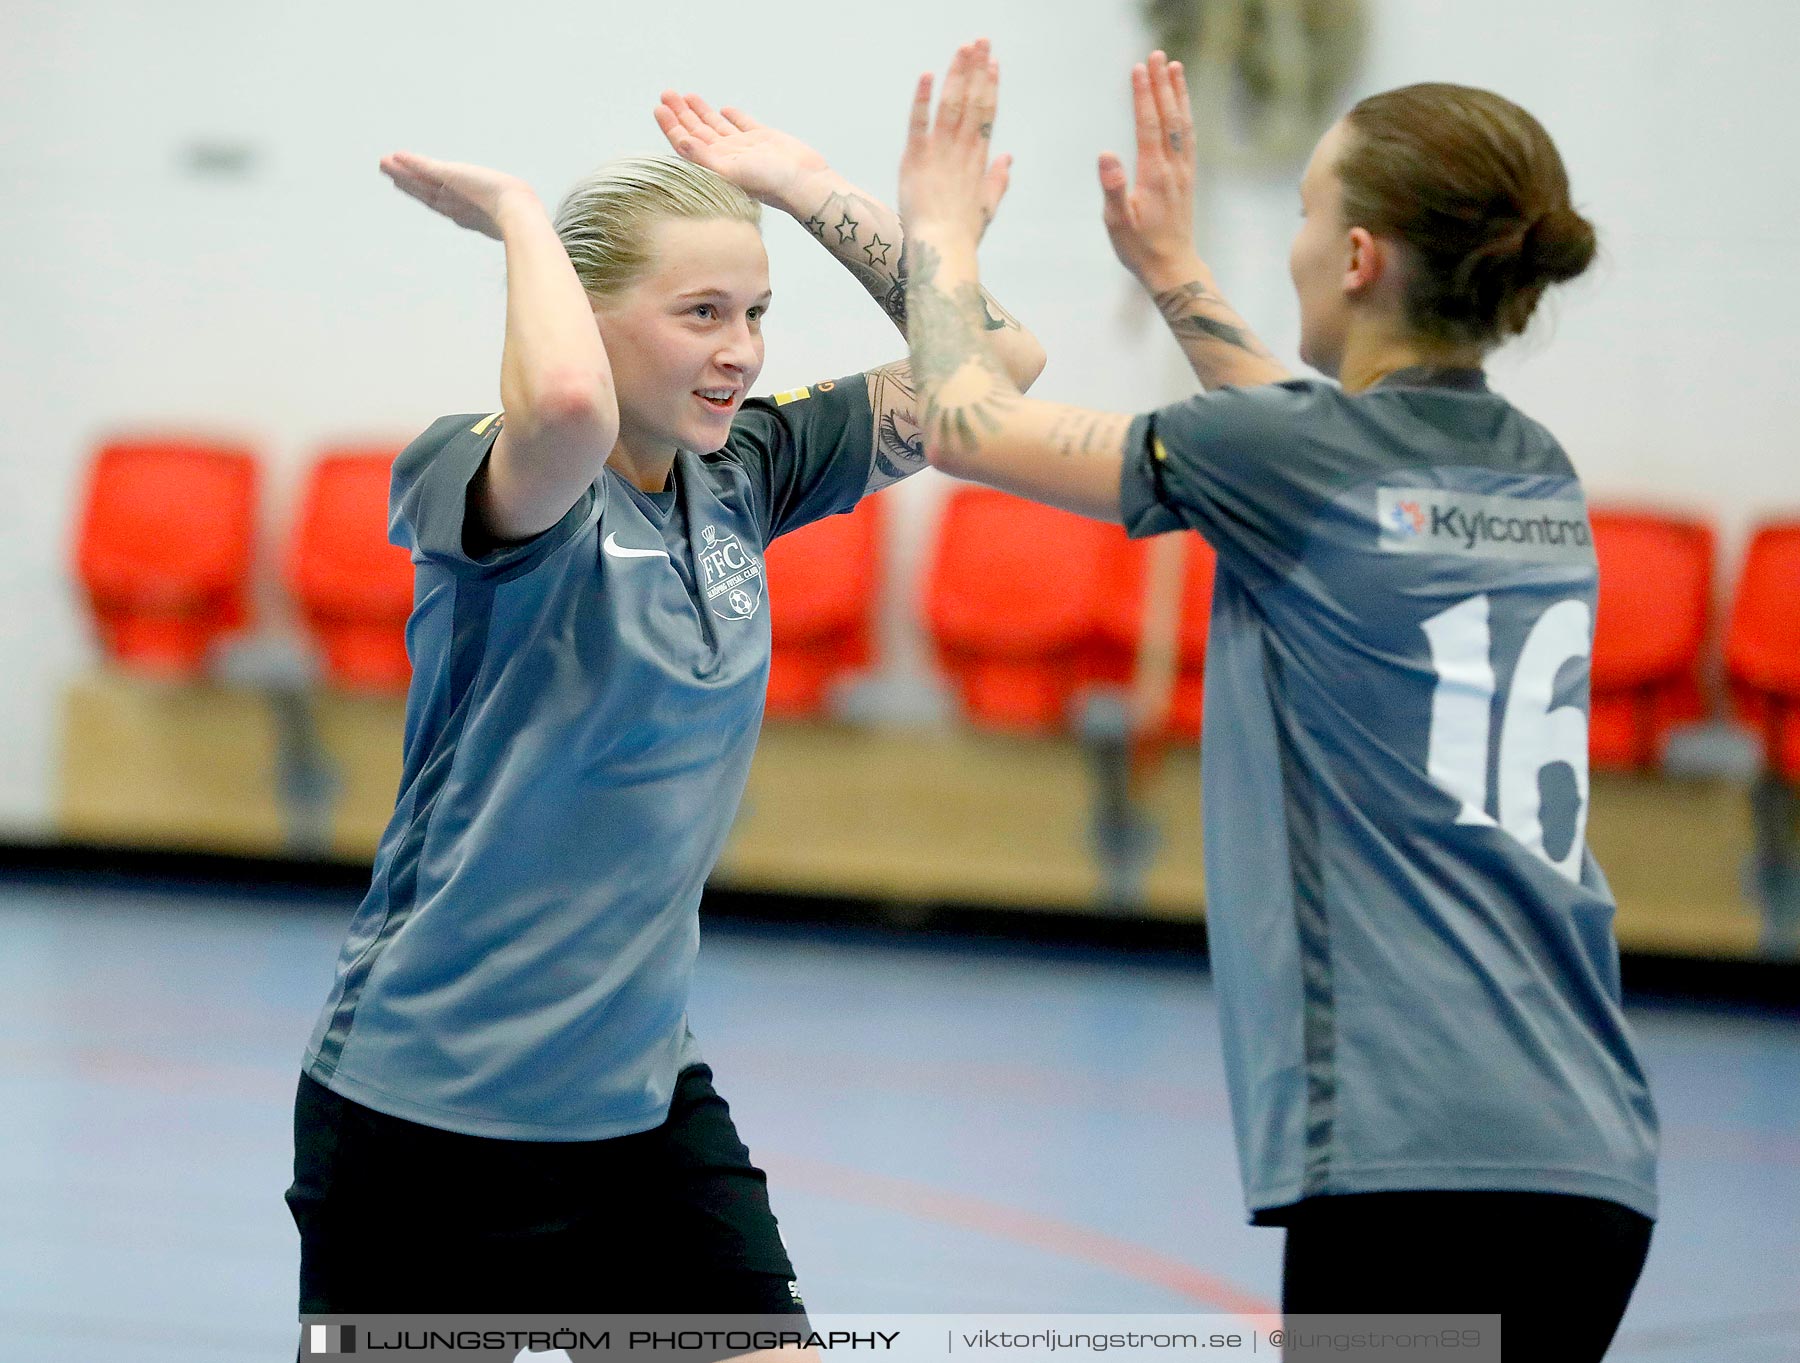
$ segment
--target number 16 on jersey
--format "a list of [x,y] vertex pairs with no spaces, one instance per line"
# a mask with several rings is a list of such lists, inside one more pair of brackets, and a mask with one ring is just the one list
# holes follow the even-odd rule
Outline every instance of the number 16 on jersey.
[[[1590,654],[1592,620],[1589,605],[1579,598],[1562,599],[1544,611],[1529,631],[1505,683],[1496,771],[1490,773],[1491,729],[1497,681],[1490,623],[1490,597],[1483,593],[1423,621],[1437,678],[1432,704],[1427,767],[1431,780],[1463,804],[1456,822],[1499,827],[1572,881],[1580,881],[1589,797],[1587,715],[1575,704],[1552,708],[1556,677],[1567,661]],[[1556,858],[1545,846],[1540,775],[1551,764],[1564,764],[1573,772],[1576,796],[1572,835],[1566,853]],[[1490,775],[1494,776],[1495,813],[1489,813]]]

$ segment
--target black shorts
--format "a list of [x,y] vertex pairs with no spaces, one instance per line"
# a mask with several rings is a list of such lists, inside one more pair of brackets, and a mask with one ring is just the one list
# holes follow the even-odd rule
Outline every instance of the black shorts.
[[1654,1223],[1635,1211],[1605,1199],[1547,1193],[1423,1191],[1312,1197],[1283,1210],[1280,1221],[1287,1226],[1282,1302],[1284,1314],[1501,1314],[1505,1356],[1575,1363],[1601,1359],[1616,1331],[1646,1260]]
[[753,1165],[704,1064],[681,1071],[666,1122],[647,1132],[589,1142],[512,1141],[449,1132],[373,1111],[303,1075],[295,1102],[295,1181],[285,1196],[301,1236],[300,1314],[487,1313],[804,1315],[793,1268],[768,1202],[765,1174]]

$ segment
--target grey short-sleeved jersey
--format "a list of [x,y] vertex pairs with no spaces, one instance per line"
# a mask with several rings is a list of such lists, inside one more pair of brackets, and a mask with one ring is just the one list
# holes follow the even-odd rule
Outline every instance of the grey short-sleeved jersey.
[[697,1058],[685,1012],[698,935],[697,904],[737,809],[760,726],[771,643],[761,553],[774,536],[854,505],[870,479],[873,423],[865,380],[859,376],[745,404],[720,452],[677,455],[668,492],[646,495],[609,468],[555,527],[526,543],[472,559],[463,546],[467,488],[498,435],[498,418],[444,417],[396,460],[392,491],[392,539],[413,552],[417,589],[407,640],[415,671],[407,705],[402,788],[305,1062],[311,1076],[355,1102],[423,1124],[492,1138],[594,1140],[649,1129],[664,1119],[678,1069]]
[[1126,526],[1138,536],[1191,526],[1219,552],[1206,678],[1203,777],[1209,924],[1240,1158],[1253,1219],[1280,1221],[1279,1209],[1309,1195],[1423,1189],[1544,1191],[1603,1197],[1655,1216],[1656,1116],[1622,1015],[1610,890],[1586,847],[1588,669],[1597,576],[1582,491],[1566,456],[1550,434],[1487,389],[1478,370],[1413,370],[1355,396],[1311,380],[1216,393],[1139,418],[1131,429],[1122,488]]

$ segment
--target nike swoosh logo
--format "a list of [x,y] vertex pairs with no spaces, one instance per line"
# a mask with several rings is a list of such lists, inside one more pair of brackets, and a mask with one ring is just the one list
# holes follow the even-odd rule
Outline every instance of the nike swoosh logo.
[[621,558],[640,558],[669,557],[667,550],[634,548],[620,545],[616,542],[616,533],[608,533],[603,542],[603,550],[610,556]]

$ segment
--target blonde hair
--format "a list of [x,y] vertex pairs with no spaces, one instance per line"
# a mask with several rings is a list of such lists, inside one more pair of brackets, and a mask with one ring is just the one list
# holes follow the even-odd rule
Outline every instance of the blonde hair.
[[760,227],[760,205],[734,185],[713,172],[674,157],[630,157],[608,162],[575,184],[557,207],[553,224],[589,297],[601,301],[626,289],[642,275],[652,261],[651,226],[660,219],[733,220]]

